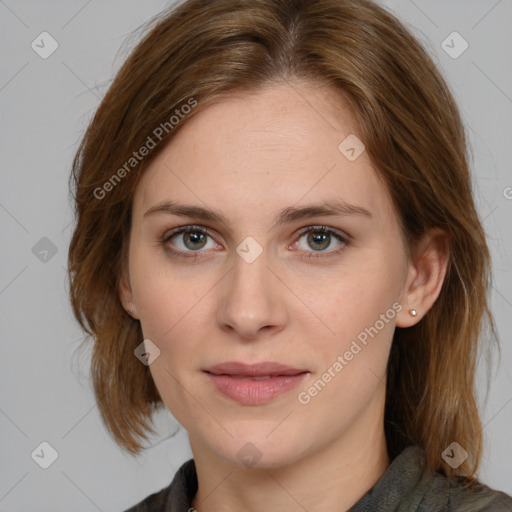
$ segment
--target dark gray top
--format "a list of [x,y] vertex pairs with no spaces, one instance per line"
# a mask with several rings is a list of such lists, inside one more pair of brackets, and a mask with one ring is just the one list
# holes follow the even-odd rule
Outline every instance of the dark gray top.
[[[482,511],[491,512],[512,512],[512,497],[502,492],[496,491],[480,483],[470,490],[462,478],[449,479],[439,473],[432,474],[425,470],[425,454],[419,446],[409,446],[396,457],[379,480],[355,505],[350,508],[349,512],[474,512]],[[192,507],[191,503],[197,491],[198,484],[194,461],[190,459],[180,467],[169,486],[150,496],[125,512],[188,512]]]

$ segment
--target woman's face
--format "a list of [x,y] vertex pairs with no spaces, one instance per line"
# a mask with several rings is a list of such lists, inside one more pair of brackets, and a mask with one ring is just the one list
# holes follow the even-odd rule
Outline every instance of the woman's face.
[[[382,433],[386,366],[395,324],[405,313],[404,290],[409,268],[397,217],[386,191],[353,133],[357,133],[356,121],[331,89],[296,82],[266,87],[257,94],[229,97],[194,116],[149,166],[135,192],[129,258],[129,287],[123,293],[130,294],[145,337],[161,351],[149,368],[165,405],[189,433],[192,449],[239,464],[269,467],[286,464],[334,445],[356,447],[374,433]],[[265,365],[247,368],[256,363],[275,363],[288,368]],[[189,233],[175,233],[177,228],[188,226]]]

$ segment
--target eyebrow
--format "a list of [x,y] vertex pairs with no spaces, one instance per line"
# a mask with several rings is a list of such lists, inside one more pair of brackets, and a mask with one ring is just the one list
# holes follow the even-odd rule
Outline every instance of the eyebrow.
[[[347,203],[338,199],[338,201],[328,201],[318,204],[314,204],[301,207],[292,206],[281,210],[275,218],[273,226],[274,227],[317,216],[342,216],[361,215],[372,219],[372,213],[364,207]],[[171,201],[163,201],[151,207],[144,213],[143,217],[155,214],[166,214],[200,219],[206,221],[217,222],[228,226],[229,222],[223,214],[210,208],[199,206],[182,204]]]

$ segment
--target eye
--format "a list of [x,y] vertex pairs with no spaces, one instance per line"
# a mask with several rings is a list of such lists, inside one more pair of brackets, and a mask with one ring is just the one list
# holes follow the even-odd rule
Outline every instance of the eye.
[[[348,237],[330,228],[323,226],[310,226],[301,232],[299,240],[295,243],[301,251],[308,253],[305,257],[307,258],[316,257],[323,257],[327,252],[328,255],[337,254],[343,250],[348,244]],[[304,239],[306,243],[300,243]],[[332,250],[326,250],[330,248]]]
[[[200,226],[189,225],[177,228],[166,234],[160,242],[168,253],[174,256],[185,258],[196,258],[209,249],[223,248],[222,246],[216,243],[206,229]],[[299,252],[304,253],[300,257],[306,258],[327,257],[336,255],[345,249],[349,242],[350,237],[326,226],[311,226],[302,230],[298,240],[291,245],[298,247]]]
[[[167,251],[175,255],[186,257],[194,257],[195,255],[188,255],[185,253],[202,252],[201,249],[212,249],[218,246],[213,240],[206,229],[199,226],[185,226],[176,229],[165,235],[163,240],[161,241]],[[175,246],[177,250],[173,249],[170,245]]]

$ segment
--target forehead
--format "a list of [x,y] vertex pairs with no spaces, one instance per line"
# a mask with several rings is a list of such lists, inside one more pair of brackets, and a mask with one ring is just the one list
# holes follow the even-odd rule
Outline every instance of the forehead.
[[[389,198],[368,157],[356,135],[359,131],[355,118],[340,94],[329,87],[314,87],[310,84],[295,83],[267,86],[254,94],[233,94],[211,104],[188,119],[177,134],[148,167],[136,191],[134,208],[146,210],[156,203],[171,198],[179,198],[190,203],[214,206],[237,218],[243,210],[244,215],[257,217],[288,205],[334,199],[360,203],[364,207],[385,210],[389,207]],[[357,158],[348,158],[346,150],[355,149]]]

